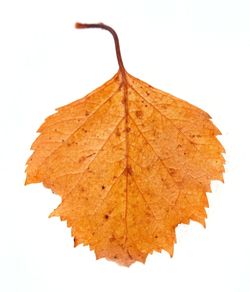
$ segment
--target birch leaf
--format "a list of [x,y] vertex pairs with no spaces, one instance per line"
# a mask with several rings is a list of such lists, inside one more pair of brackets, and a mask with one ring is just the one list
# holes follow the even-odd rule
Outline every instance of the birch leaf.
[[32,145],[33,153],[27,163],[27,175],[26,184],[41,182],[55,193],[61,196],[62,202],[49,216],[59,216],[71,228],[75,246],[81,244],[90,246],[95,252],[97,258],[104,257],[123,265],[128,266],[136,261],[145,262],[147,255],[155,251],[166,250],[172,257],[175,241],[175,228],[182,223],[188,224],[192,219],[205,226],[206,210],[208,203],[206,193],[210,191],[210,181],[215,180],[223,180],[224,165],[223,148],[216,136],[221,133],[211,121],[211,117],[204,111],[168,93],[163,92],[128,74],[123,65],[117,35],[113,29],[103,24],[77,24],[76,28],[102,28],[111,32],[115,40],[119,69],[113,78],[87,96],[58,109],[56,113],[48,117],[39,129],[39,136]]

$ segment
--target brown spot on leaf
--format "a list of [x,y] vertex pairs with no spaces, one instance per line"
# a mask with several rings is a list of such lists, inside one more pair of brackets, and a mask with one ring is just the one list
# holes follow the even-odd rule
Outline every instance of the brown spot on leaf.
[[128,128],[127,126],[126,131],[128,134],[131,130],[131,128],[129,127]]
[[78,161],[80,163],[84,162],[86,159],[86,157],[85,156],[81,156]]
[[141,119],[143,115],[143,112],[139,110],[135,112],[137,118]]
[[116,136],[120,137],[121,135],[119,128],[117,128],[116,132]]
[[175,175],[176,173],[176,169],[172,168],[168,168],[168,171],[170,175]]
[[132,169],[130,165],[129,164],[126,168],[126,174],[132,175],[133,173]]

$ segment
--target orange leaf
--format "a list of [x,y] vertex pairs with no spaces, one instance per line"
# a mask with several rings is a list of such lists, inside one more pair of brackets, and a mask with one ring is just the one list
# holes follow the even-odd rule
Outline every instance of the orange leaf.
[[224,160],[222,153],[224,149],[215,136],[221,133],[212,123],[208,114],[200,109],[167,93],[163,92],[132,76],[125,71],[121,57],[117,35],[111,28],[103,24],[87,25],[77,24],[77,28],[97,27],[107,29],[114,35],[119,66],[119,71],[112,79],[85,97],[58,109],[56,113],[48,118],[39,129],[40,135],[32,145],[34,152],[27,163],[27,175],[26,184],[42,182],[45,186],[61,196],[62,202],[51,214],[67,221],[68,226],[72,227],[72,234],[76,246],[80,244],[88,245],[95,251],[97,259],[103,257],[127,266],[136,261],[144,262],[148,254],[156,251],[167,250],[172,257],[175,240],[175,229],[179,223],[189,223],[190,219],[205,225],[206,213],[205,209],[208,205],[206,194],[210,189],[211,180],[223,180]]

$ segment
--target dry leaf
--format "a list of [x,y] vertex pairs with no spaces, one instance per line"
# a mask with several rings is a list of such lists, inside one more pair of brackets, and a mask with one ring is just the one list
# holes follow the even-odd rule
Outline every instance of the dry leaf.
[[72,234],[76,246],[80,244],[89,245],[95,252],[97,258],[106,258],[127,266],[136,261],[144,262],[148,254],[156,251],[167,250],[172,257],[175,240],[175,229],[180,222],[187,224],[191,219],[205,226],[206,210],[208,204],[206,193],[210,191],[210,180],[223,180],[224,149],[215,136],[221,133],[212,123],[208,114],[200,109],[167,93],[163,92],[132,76],[125,71],[121,58],[118,40],[114,31],[109,27],[102,24],[88,25],[77,24],[78,28],[99,27],[109,30],[115,38],[119,69],[118,73],[109,81],[85,97],[61,108],[53,115],[47,118],[39,130],[40,135],[32,145],[34,152],[27,163],[27,177],[26,184],[40,182],[62,197],[62,203],[52,212],[51,216],[60,216],[61,220],[66,220],[69,227],[72,227]]

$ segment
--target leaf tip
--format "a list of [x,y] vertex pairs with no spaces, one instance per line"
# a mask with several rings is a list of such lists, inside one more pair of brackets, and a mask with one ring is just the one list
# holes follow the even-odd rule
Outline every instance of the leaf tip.
[[24,182],[25,187],[26,186],[32,183],[33,183],[33,181],[29,175],[27,174],[26,178]]

